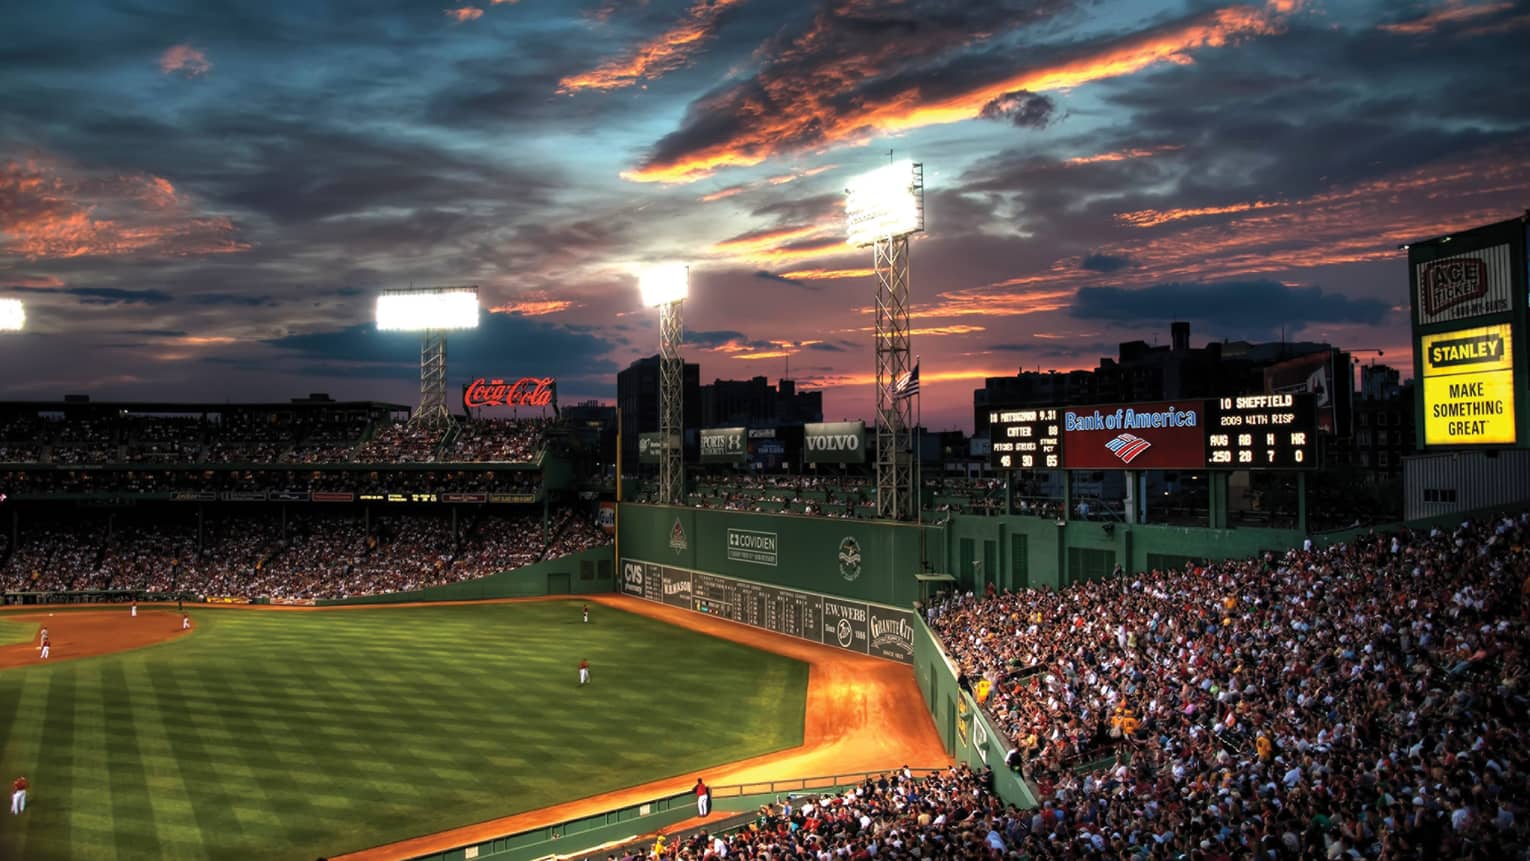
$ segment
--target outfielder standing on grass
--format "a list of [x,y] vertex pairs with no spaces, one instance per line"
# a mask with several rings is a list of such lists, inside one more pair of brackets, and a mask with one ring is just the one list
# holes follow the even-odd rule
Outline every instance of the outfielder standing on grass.
[[12,784],[13,790],[11,798],[11,814],[18,815],[25,810],[27,791],[29,784],[25,776],[19,776]]
[[585,604],[583,607],[583,622],[588,624],[589,620],[589,605]]
[[579,684],[582,686],[589,682],[590,675],[589,664],[587,660],[581,660],[579,667]]

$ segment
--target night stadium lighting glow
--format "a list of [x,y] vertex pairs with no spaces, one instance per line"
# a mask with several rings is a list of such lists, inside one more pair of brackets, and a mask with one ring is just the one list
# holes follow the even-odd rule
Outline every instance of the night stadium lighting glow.
[[681,263],[666,263],[646,266],[640,270],[638,276],[640,293],[645,307],[658,307],[686,299],[688,291],[688,267]]
[[376,305],[376,320],[379,331],[439,331],[474,328],[478,327],[479,307],[476,286],[383,291],[378,297]]
[[23,303],[16,299],[0,299],[0,331],[21,331],[25,323],[25,313]]
[[846,216],[847,243],[857,246],[871,245],[879,240],[924,231],[922,188],[918,166],[910,160],[903,160],[853,178],[847,187]]

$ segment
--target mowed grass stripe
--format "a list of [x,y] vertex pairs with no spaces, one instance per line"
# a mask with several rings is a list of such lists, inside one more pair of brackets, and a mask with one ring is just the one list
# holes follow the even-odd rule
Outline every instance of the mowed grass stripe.
[[[674,775],[799,744],[808,668],[799,663],[598,606],[589,625],[579,622],[580,601],[410,608],[296,614],[192,609],[196,634],[155,649],[73,662],[67,666],[94,672],[74,682],[100,690],[57,693],[77,707],[66,721],[77,737],[93,721],[101,727],[91,745],[32,748],[23,743],[34,723],[20,697],[38,681],[59,681],[62,667],[0,672],[0,707],[15,702],[19,718],[5,731],[3,768],[46,771],[71,790],[69,807],[0,832],[0,857],[84,858],[213,857],[312,858],[437,831]],[[105,740],[129,721],[136,768]],[[583,657],[593,666],[593,684],[580,689],[575,668]],[[149,832],[117,827],[136,809]],[[112,774],[96,782],[89,771],[110,763]],[[53,854],[12,851],[44,842]]]
[[38,622],[32,621],[22,622],[9,619],[0,616],[0,645],[7,645],[17,643],[28,643],[35,642],[39,626]]

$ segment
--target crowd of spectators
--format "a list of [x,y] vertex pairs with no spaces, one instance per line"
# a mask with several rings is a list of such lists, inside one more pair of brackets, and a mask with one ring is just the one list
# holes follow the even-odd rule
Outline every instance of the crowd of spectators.
[[804,859],[808,861],[868,861],[872,859],[984,859],[1000,857],[1047,857],[1024,853],[1031,813],[1004,804],[992,790],[990,775],[958,765],[935,775],[916,777],[908,770],[867,778],[858,785],[836,793],[816,793],[792,796],[762,807],[746,826],[728,833],[701,832],[673,841],[662,840],[646,851],[623,856],[622,861],[655,858],[667,861],[694,861],[730,858],[753,859]]
[[436,461],[443,438],[443,428],[423,424],[395,423],[374,429],[373,435],[357,449],[352,459],[360,463],[427,463]]
[[359,494],[386,492],[417,493],[467,492],[536,493],[541,485],[541,473],[534,470],[488,470],[442,469],[420,470],[355,469],[341,470],[296,469],[290,467],[245,469],[95,469],[34,471],[21,469],[0,470],[0,490],[14,497],[55,494],[138,494],[188,492],[261,491],[305,494],[316,491],[347,491]]
[[200,549],[194,516],[86,518],[26,525],[15,548],[0,548],[0,591],[130,590],[301,600],[399,592],[471,579],[610,543],[610,538],[583,513],[557,510],[545,531],[540,512],[515,514],[484,513],[464,520],[454,532],[452,518],[439,513],[364,517],[355,513],[299,513],[285,519],[274,513],[210,516],[203,525]]
[[445,456],[449,460],[461,462],[530,462],[536,459],[541,449],[544,435],[552,421],[543,419],[481,419],[462,423]]
[[1521,807],[1530,796],[1530,743],[1524,669],[1530,576],[1530,515],[1455,528],[1373,535],[1321,550],[1308,546],[1281,554],[1079,583],[1058,591],[970,594],[930,604],[926,615],[1010,746],[1008,762],[1037,786],[1043,802],[1024,838],[1030,857],[1517,858],[1530,841]]
[[0,417],[0,463],[45,463],[57,465],[156,464],[277,464],[482,462],[486,463],[535,462],[551,419],[462,420],[452,429],[399,422],[376,423],[364,413],[339,411],[293,413],[232,410],[225,413],[177,416],[135,415],[67,419],[30,414]]

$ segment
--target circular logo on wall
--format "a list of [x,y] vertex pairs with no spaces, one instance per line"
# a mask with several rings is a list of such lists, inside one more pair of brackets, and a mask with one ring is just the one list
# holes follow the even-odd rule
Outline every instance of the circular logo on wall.
[[840,543],[838,551],[838,558],[839,572],[846,581],[855,581],[861,574],[862,557],[861,550],[857,540],[853,537],[845,537]]
[[841,618],[838,623],[836,629],[836,635],[839,645],[843,648],[850,648],[853,644],[853,629],[851,624],[848,619]]

